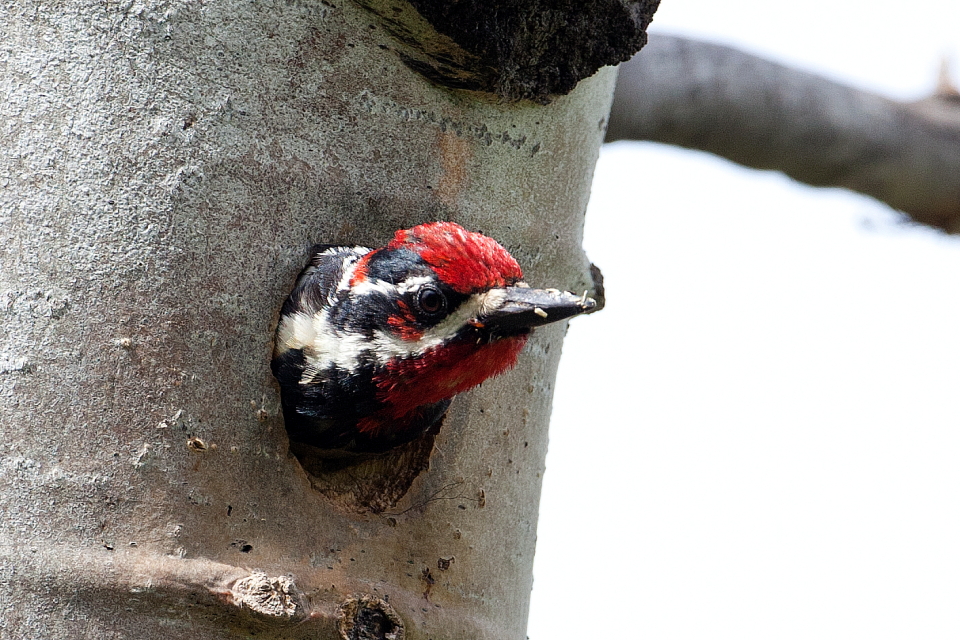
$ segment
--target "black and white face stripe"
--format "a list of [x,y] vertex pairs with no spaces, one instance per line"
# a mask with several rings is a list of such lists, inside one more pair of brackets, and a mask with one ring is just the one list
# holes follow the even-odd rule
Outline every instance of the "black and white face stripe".
[[306,382],[325,370],[336,368],[353,370],[370,361],[376,366],[383,366],[392,361],[421,356],[432,349],[448,343],[461,333],[471,328],[470,322],[479,316],[486,307],[496,307],[498,298],[502,300],[505,295],[503,289],[495,289],[488,292],[472,295],[441,321],[424,331],[421,337],[415,340],[406,340],[389,329],[376,329],[370,337],[358,332],[339,332],[332,328],[324,314],[320,315],[320,321],[314,323],[316,330],[314,344],[318,358],[310,360],[303,379]]
[[[470,331],[476,319],[497,309],[505,297],[503,288],[470,295],[459,294],[438,281],[436,274],[424,264],[418,255],[407,250],[377,253],[368,263],[366,277],[351,288],[350,282],[356,272],[358,260],[369,251],[357,249],[331,249],[314,259],[316,264],[326,255],[340,262],[336,275],[323,274],[319,265],[310,273],[305,273],[291,297],[294,301],[281,320],[277,336],[277,356],[289,350],[303,350],[305,364],[300,384],[316,383],[339,371],[358,372],[362,369],[381,367],[394,360],[417,357],[452,340],[465,331]],[[417,312],[417,296],[426,286],[441,293],[445,302],[443,313],[433,315]],[[391,318],[401,318],[410,325],[415,338],[406,337],[387,321]],[[336,283],[323,295],[318,290],[324,284],[332,285],[335,279]],[[402,300],[406,310],[397,302]]]
[[299,276],[292,293],[285,302],[281,311],[281,317],[299,312],[310,313],[334,304],[339,293],[349,287],[349,282],[359,260],[372,250],[365,247],[354,247],[319,245],[315,249],[310,264]]

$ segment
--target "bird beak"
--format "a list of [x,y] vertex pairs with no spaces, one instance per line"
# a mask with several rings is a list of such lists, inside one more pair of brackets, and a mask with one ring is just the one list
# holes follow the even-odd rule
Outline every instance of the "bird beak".
[[497,306],[481,314],[477,319],[479,324],[498,333],[513,333],[562,320],[588,311],[596,307],[596,302],[591,298],[553,289],[534,289],[522,286],[498,289],[496,297],[501,302]]

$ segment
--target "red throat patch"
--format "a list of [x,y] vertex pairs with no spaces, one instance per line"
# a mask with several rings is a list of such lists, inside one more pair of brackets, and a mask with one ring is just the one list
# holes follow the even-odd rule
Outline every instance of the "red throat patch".
[[416,252],[438,274],[439,278],[459,293],[469,294],[497,287],[511,286],[524,278],[520,266],[507,250],[493,239],[478,233],[470,232],[453,222],[436,222],[416,226],[410,229],[397,231],[393,240],[386,248],[393,249],[405,248]]
[[418,407],[450,398],[512,368],[516,363],[517,357],[527,340],[528,335],[519,335],[498,340],[490,344],[480,345],[470,342],[464,342],[429,351],[417,358],[411,358],[388,364],[385,370],[374,377],[378,397],[386,406],[372,416],[360,420],[358,424],[360,431],[370,433],[386,427],[397,428],[407,417],[415,417]]

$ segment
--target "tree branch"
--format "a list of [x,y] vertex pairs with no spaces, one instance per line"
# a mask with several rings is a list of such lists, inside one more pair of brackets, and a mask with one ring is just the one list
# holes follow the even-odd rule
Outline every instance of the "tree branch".
[[[16,592],[33,591],[55,600],[64,598],[92,604],[92,610],[109,619],[143,620],[155,616],[157,611],[193,611],[197,620],[209,626],[210,637],[219,637],[220,627],[243,629],[271,639],[278,633],[287,638],[314,638],[323,633],[330,637],[335,635],[338,618],[335,604],[318,600],[313,604],[289,576],[270,577],[263,573],[204,559],[188,559],[135,550],[76,550],[40,543],[28,551],[15,545],[0,543],[0,568],[17,575]],[[341,608],[353,602],[355,598],[341,603]]]
[[960,232],[960,102],[954,88],[942,83],[935,96],[916,103],[901,103],[768,61],[728,47],[656,34],[642,52],[621,66],[606,140],[650,140],[708,151],[753,168],[781,170],[796,180],[817,186],[840,186],[871,196],[909,215],[915,221],[954,233]]

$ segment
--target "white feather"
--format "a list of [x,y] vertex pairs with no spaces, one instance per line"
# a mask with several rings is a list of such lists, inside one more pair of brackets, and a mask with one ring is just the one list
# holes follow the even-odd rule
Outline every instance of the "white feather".
[[385,281],[379,280],[366,279],[353,286],[351,293],[352,297],[357,298],[377,293],[383,294],[392,298],[397,296],[397,285]]
[[[350,288],[350,281],[356,269],[357,264],[360,258],[372,250],[368,248],[359,246],[353,248],[355,255],[345,259],[343,273],[335,289],[331,290],[328,294],[328,304],[333,304],[340,292]],[[335,247],[320,254],[321,255],[327,255],[340,249]]]
[[374,331],[372,346],[378,364],[385,364],[393,359],[419,356],[430,350],[440,346],[459,332],[465,325],[483,315],[490,313],[501,306],[506,297],[506,292],[502,289],[494,289],[486,292],[472,295],[447,317],[443,321],[427,330],[419,340],[412,341],[406,340],[389,331]]
[[304,351],[308,363],[301,378],[301,384],[312,383],[325,372],[335,367],[349,371],[357,369],[362,358],[371,356],[381,366],[392,360],[419,356],[443,344],[455,335],[468,323],[499,308],[507,296],[503,289],[494,289],[487,292],[472,295],[444,320],[427,330],[419,340],[405,340],[390,331],[379,330],[374,332],[372,340],[368,340],[362,333],[338,332],[329,322],[329,312],[325,310],[314,316],[310,330],[297,324],[300,336],[312,332],[313,341]]
[[428,276],[413,276],[401,282],[396,285],[397,291],[402,294],[411,292],[416,290],[422,286],[430,283],[434,281],[434,279]]
[[358,367],[361,356],[371,348],[363,334],[350,332],[339,332],[330,324],[328,309],[314,316],[313,322],[314,339],[310,348],[303,350],[308,363],[301,377],[301,384],[309,384],[325,371],[335,367],[351,371]]

